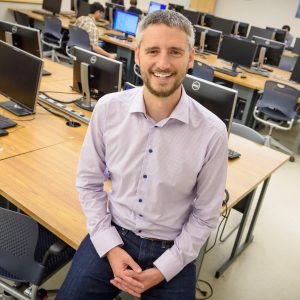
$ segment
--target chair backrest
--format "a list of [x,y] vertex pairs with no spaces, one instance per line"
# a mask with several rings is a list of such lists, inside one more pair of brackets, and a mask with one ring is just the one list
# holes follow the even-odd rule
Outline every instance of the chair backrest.
[[17,23],[21,25],[30,27],[30,19],[27,15],[17,11],[14,11],[14,16]]
[[195,59],[193,68],[191,72],[189,72],[190,75],[203,79],[210,81],[213,81],[214,76],[214,72],[213,68],[199,61],[196,61]]
[[261,99],[257,103],[257,108],[270,108],[276,110],[285,115],[288,119],[292,119],[296,116],[297,101],[300,95],[299,90],[291,86],[278,82],[269,80],[265,82],[264,90]]
[[265,137],[253,129],[249,127],[242,124],[236,123],[237,122],[232,122],[231,129],[231,133],[232,133],[245,138],[259,144],[264,145],[265,141]]
[[53,16],[45,16],[44,20],[44,24],[43,31],[42,29],[43,34],[49,34],[53,36],[58,39],[58,40],[62,38],[62,26],[61,22],[57,17]]
[[76,46],[90,51],[91,49],[89,37],[88,32],[76,26],[70,26],[69,31],[69,39],[67,45],[67,47],[72,47]]

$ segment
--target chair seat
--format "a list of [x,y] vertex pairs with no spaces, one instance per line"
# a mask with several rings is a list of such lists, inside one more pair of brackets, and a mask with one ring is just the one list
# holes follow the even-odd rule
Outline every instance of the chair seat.
[[[292,118],[288,117],[278,110],[269,108],[267,107],[261,107],[260,106],[259,111],[263,113],[268,117],[276,121],[287,121],[285,122],[292,120],[290,119]],[[296,116],[296,112],[295,111],[295,115],[294,118]]]

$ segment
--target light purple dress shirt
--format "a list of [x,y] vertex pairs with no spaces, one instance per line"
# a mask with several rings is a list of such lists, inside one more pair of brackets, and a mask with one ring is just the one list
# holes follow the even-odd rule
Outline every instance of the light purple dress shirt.
[[[77,188],[80,194],[80,201],[87,219],[88,229],[93,245],[101,258],[111,249],[123,243],[115,227],[111,225],[111,221],[134,232],[137,236],[169,240],[174,240],[174,245],[163,253],[154,263],[168,281],[198,256],[199,251],[218,222],[221,204],[224,194],[227,170],[227,134],[225,124],[213,114],[188,96],[183,89],[181,99],[169,117],[157,123],[146,114],[143,97],[143,87],[105,95],[97,104],[92,116],[81,152],[77,176]],[[104,171],[107,166],[111,174],[112,187],[109,193],[103,192]]]

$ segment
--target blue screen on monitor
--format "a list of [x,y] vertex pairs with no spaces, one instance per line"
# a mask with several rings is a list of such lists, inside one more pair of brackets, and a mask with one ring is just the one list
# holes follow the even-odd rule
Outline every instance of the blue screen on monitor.
[[166,5],[165,4],[161,4],[156,2],[150,1],[148,12],[148,14],[149,14],[157,10],[164,10],[166,9]]
[[139,20],[139,16],[136,14],[118,10],[115,11],[113,26],[113,29],[119,31],[135,36]]

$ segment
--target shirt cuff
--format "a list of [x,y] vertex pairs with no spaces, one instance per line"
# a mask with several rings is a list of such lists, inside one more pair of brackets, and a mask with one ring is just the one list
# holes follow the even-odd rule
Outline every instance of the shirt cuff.
[[184,267],[180,261],[179,258],[174,255],[171,251],[171,249],[168,249],[157,259],[153,262],[154,266],[158,268],[165,278],[167,282],[169,281],[179,273],[183,268]]
[[120,236],[117,230],[114,226],[112,226],[102,231],[95,233],[92,237],[91,235],[91,240],[99,256],[102,257],[106,255],[108,251],[117,246],[122,246],[123,244],[122,238]]

